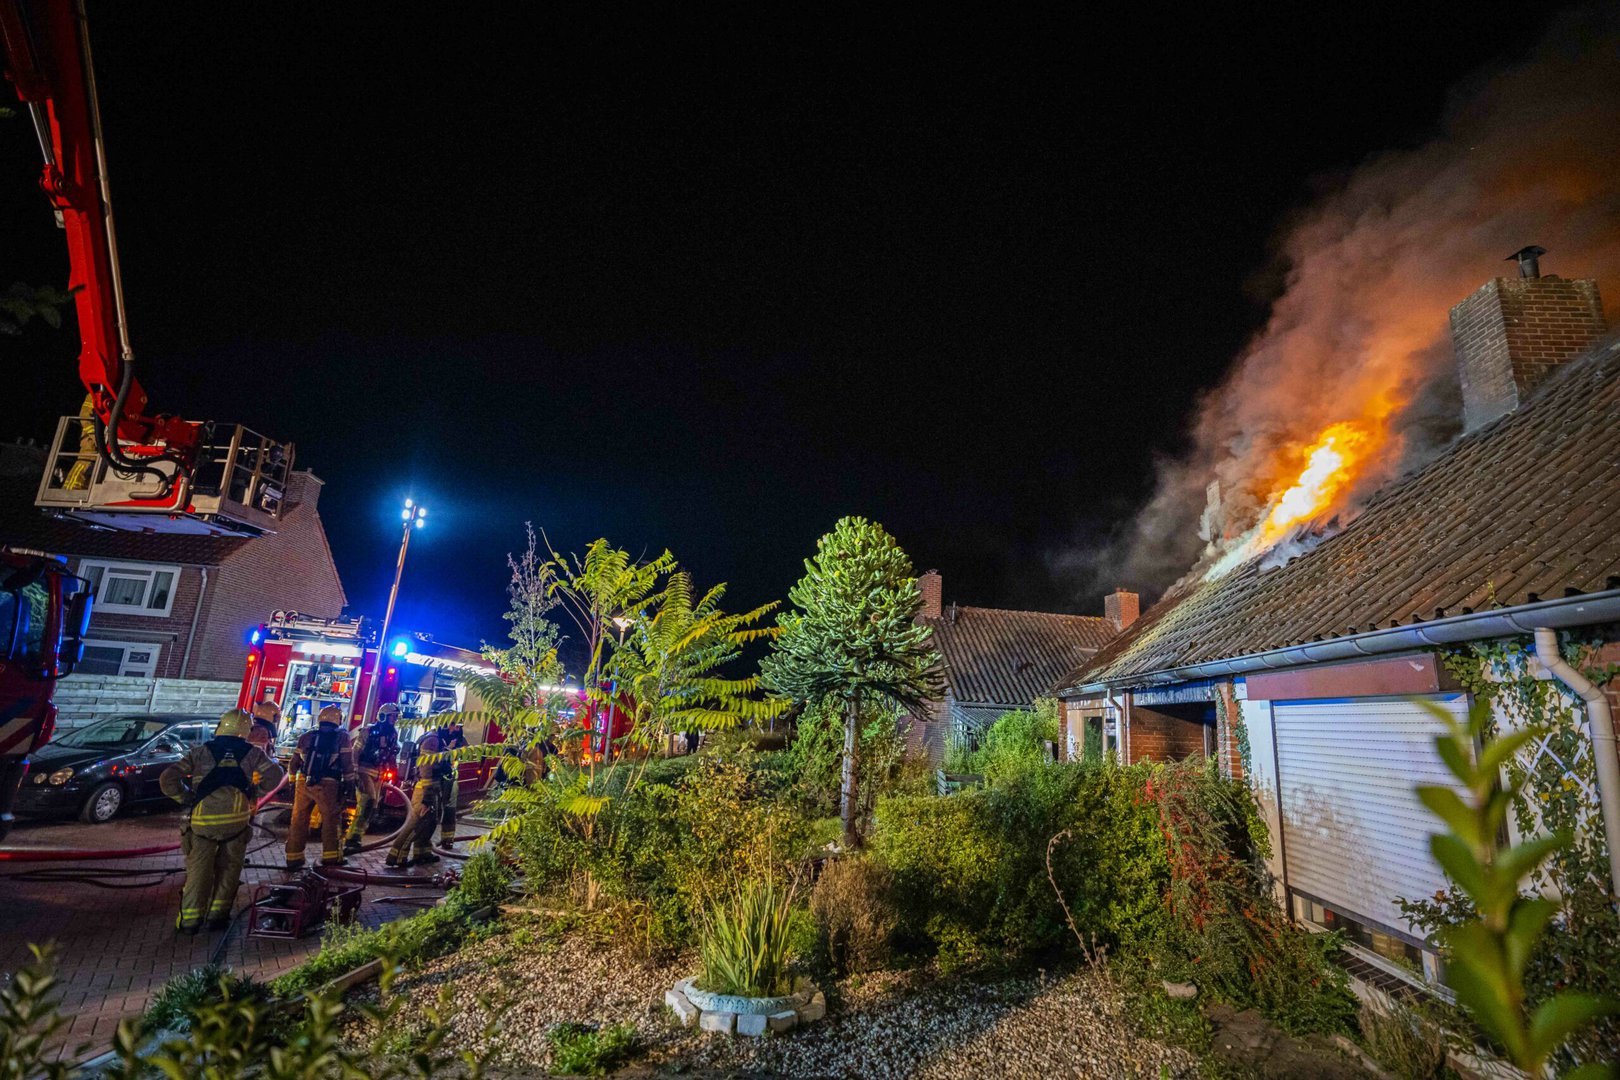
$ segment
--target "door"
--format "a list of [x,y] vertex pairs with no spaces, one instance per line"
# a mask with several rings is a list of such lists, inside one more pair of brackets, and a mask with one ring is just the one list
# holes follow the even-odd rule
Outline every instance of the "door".
[[160,778],[164,770],[177,763],[192,744],[176,726],[168,726],[142,749],[134,762],[135,770],[131,787],[131,798],[135,801],[152,801],[163,797],[160,786]]
[[[1289,889],[1364,924],[1411,939],[1413,933],[1401,914],[1397,898],[1420,899],[1446,888],[1446,879],[1429,852],[1429,837],[1441,823],[1419,802],[1414,789],[1421,784],[1453,785],[1452,777],[1435,752],[1434,741],[1444,725],[1420,704],[1410,700],[1344,699],[1275,704],[1273,714],[1286,881]],[[1456,718],[1467,714],[1465,695],[1428,698]]]

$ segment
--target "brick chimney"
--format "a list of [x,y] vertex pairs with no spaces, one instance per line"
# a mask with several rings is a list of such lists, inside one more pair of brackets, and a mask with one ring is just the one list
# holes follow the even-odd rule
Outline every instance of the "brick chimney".
[[1104,602],[1105,617],[1115,625],[1117,629],[1122,631],[1136,621],[1140,613],[1140,599],[1137,593],[1117,588],[1106,596]]
[[1494,278],[1450,310],[1450,320],[1463,397],[1465,431],[1473,430],[1517,408],[1540,382],[1559,366],[1585,353],[1607,332],[1597,282],[1540,275],[1538,258],[1545,251],[1531,246],[1508,258],[1519,261],[1521,276]]
[[939,619],[943,614],[942,595],[942,578],[937,570],[930,570],[919,576],[917,581],[922,603],[917,617],[928,619]]
[[324,482],[309,470],[296,470],[289,474],[284,503],[286,507],[306,506],[312,510],[316,507]]

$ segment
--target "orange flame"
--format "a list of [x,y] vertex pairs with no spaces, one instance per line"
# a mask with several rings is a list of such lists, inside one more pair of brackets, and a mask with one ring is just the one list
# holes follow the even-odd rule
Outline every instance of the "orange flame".
[[1360,467],[1376,449],[1376,442],[1367,428],[1354,422],[1339,422],[1326,428],[1314,444],[1303,452],[1305,464],[1294,483],[1275,499],[1261,529],[1260,544],[1268,546],[1276,541],[1293,526],[1316,517],[1333,506],[1338,497],[1346,491],[1357,476]]

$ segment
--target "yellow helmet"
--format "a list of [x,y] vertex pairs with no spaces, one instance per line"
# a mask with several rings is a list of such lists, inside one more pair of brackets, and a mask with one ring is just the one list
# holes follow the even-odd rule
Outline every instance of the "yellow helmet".
[[279,721],[279,711],[271,701],[262,701],[254,705],[252,712],[253,717],[273,723]]
[[248,713],[240,709],[232,709],[222,714],[214,732],[215,736],[233,736],[239,738],[245,738],[251,728],[252,718]]
[[343,715],[341,710],[335,706],[330,705],[323,708],[318,715],[318,723],[324,723],[341,724],[343,720]]

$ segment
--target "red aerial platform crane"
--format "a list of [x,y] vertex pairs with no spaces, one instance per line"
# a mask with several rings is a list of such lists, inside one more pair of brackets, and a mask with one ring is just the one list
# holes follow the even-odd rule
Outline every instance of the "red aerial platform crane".
[[[294,450],[239,426],[194,421],[150,410],[147,394],[137,379],[120,276],[108,176],[83,0],[0,0],[0,29],[7,78],[30,115],[44,159],[41,185],[67,238],[71,285],[81,342],[77,370],[88,395],[78,416],[61,417],[35,502],[47,511],[113,529],[223,535],[258,535],[275,530]],[[64,560],[46,553],[0,548],[0,836],[8,826],[13,793],[26,768],[26,755],[50,739],[55,682],[77,661],[89,615],[88,583],[69,573]]]

